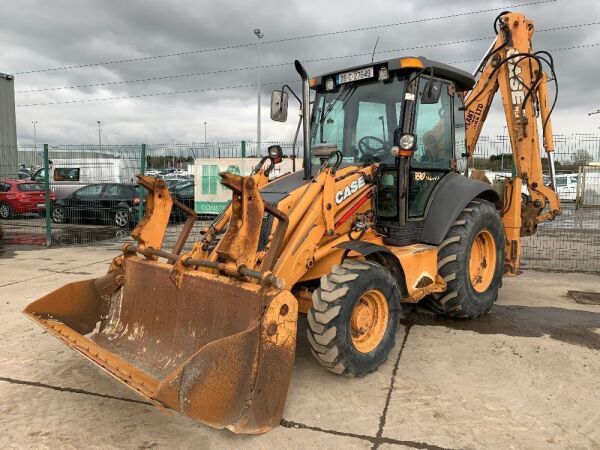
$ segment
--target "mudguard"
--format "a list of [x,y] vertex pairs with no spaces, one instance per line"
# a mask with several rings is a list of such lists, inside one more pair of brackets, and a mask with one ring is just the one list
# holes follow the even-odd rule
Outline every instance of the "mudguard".
[[455,173],[447,174],[432,194],[429,204],[421,235],[420,242],[432,245],[438,245],[442,242],[448,231],[460,213],[467,205],[471,201],[475,198],[482,198],[493,203],[498,201],[499,197],[489,184]]

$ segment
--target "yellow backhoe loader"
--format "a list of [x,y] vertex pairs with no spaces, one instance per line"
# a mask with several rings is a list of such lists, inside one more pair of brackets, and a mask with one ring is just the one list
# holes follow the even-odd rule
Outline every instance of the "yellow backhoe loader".
[[[278,425],[282,416],[294,360],[298,313],[308,315],[308,340],[317,361],[333,373],[354,377],[374,372],[391,351],[404,304],[424,302],[440,314],[473,319],[490,311],[497,298],[503,274],[518,274],[521,237],[535,233],[537,225],[560,214],[560,203],[554,189],[553,143],[545,66],[556,80],[551,55],[532,51],[533,22],[518,13],[504,12],[493,22],[498,36],[473,75],[422,57],[400,57],[309,78],[299,61],[295,66],[302,80],[303,169],[270,180],[271,169],[285,157],[280,146],[270,146],[267,155],[249,176],[221,173],[222,183],[232,191],[231,203],[187,253],[183,251],[196,215],[170,196],[163,180],[140,176],[139,181],[149,192],[146,215],[132,233],[138,245],[126,245],[103,277],[69,284],[30,304],[24,312],[54,336],[157,405],[176,410],[210,426],[242,433],[263,433]],[[500,89],[516,168],[516,176],[490,184],[464,175],[494,95]],[[173,204],[185,210],[189,216],[173,249],[164,249],[162,243]],[[271,117],[281,122],[287,118],[288,86],[272,93]],[[549,163],[551,185],[544,186],[538,124]],[[522,183],[526,184],[529,194],[522,198]],[[315,95],[311,113],[311,89]]]

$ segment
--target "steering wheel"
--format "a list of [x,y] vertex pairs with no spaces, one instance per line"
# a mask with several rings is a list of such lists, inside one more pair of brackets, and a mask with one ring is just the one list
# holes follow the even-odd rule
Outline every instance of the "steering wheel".
[[[363,136],[358,142],[358,148],[362,161],[366,157],[380,156],[386,153],[385,145],[386,146],[385,141],[381,139],[374,136]],[[378,146],[374,146],[374,144],[378,144]]]

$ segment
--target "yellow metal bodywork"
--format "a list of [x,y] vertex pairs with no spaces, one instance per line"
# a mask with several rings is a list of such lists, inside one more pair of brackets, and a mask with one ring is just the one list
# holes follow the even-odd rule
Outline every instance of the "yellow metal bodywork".
[[147,212],[138,226],[132,231],[131,236],[145,247],[160,248],[167,228],[173,203],[167,187],[162,179],[154,178],[144,176],[139,178],[141,183],[145,184],[151,195],[148,196],[146,208]]
[[[493,47],[493,55],[486,62],[474,88],[465,96],[466,145],[468,155],[472,156],[495,93],[500,90],[517,176],[507,182],[501,210],[506,234],[505,270],[512,275],[517,274],[520,262],[521,237],[535,233],[538,223],[552,219],[561,213],[560,201],[556,192],[544,184],[538,128],[538,119],[542,122],[543,145],[548,158],[553,153],[554,146],[549,107],[547,85],[548,79],[535,58],[521,56],[532,52],[532,36],[534,32],[534,23],[521,14],[508,12],[501,17],[502,24]],[[525,181],[531,198],[530,202],[522,203],[520,184]],[[540,118],[534,108],[534,103],[539,107]],[[527,95],[527,86],[531,86],[531,95]]]
[[417,302],[429,294],[433,293],[444,292],[446,289],[446,282],[437,274],[438,254],[437,247],[423,244],[415,244],[402,247],[390,247],[391,251],[399,260],[403,270],[405,284],[408,295],[407,302]]

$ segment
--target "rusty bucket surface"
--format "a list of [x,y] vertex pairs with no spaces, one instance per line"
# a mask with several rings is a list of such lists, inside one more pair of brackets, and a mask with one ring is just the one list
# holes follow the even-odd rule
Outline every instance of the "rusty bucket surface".
[[30,304],[24,312],[44,328],[117,378],[156,404],[177,410],[197,420],[217,428],[226,427],[237,433],[261,433],[270,430],[281,421],[293,364],[296,337],[297,301],[288,290],[280,291],[218,275],[195,271],[184,274],[181,288],[176,287],[168,277],[173,265],[131,257],[125,260],[124,267],[99,278],[68,284]]

